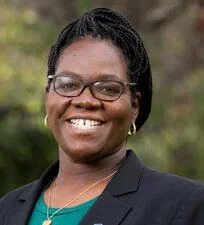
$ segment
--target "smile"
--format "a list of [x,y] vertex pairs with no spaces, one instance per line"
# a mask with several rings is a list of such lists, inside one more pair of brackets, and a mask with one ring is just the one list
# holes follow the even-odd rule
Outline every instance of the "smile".
[[93,120],[87,119],[70,119],[69,122],[75,127],[79,129],[89,129],[94,128],[101,125],[103,123],[100,121]]

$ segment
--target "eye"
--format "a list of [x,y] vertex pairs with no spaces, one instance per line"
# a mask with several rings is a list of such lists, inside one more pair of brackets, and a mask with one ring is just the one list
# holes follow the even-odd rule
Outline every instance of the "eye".
[[60,86],[61,89],[72,90],[77,89],[78,85],[74,83],[62,83]]
[[97,83],[96,90],[99,93],[105,95],[111,96],[115,96],[119,94],[120,94],[121,90],[121,86],[120,83],[112,81],[107,81],[109,82],[101,82]]
[[55,89],[62,92],[72,92],[80,89],[81,88],[81,84],[78,80],[68,77],[57,77],[56,81],[55,82]]

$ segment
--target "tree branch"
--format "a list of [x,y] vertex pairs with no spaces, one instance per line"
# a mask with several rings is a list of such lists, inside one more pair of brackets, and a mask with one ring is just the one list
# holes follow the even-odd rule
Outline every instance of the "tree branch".
[[165,25],[173,20],[178,16],[187,8],[189,1],[190,0],[179,0],[175,1],[171,1],[167,6],[160,8],[154,10],[148,17],[145,21],[146,27],[149,30],[156,30]]

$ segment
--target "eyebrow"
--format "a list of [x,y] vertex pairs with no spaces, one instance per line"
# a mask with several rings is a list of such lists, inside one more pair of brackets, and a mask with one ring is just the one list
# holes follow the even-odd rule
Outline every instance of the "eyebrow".
[[[116,80],[121,81],[121,79],[115,74],[99,74],[98,76],[97,74],[96,80]],[[69,71],[63,71],[58,74],[56,75],[65,75],[75,78],[80,78],[80,79],[84,78],[84,75],[77,73]]]
[[64,72],[61,72],[55,75],[64,75],[69,76],[75,78],[81,77],[81,75],[74,72],[71,72],[67,71],[69,72],[65,71],[67,72],[63,71]]
[[98,78],[101,79],[114,80],[120,80],[118,76],[114,74],[99,74]]

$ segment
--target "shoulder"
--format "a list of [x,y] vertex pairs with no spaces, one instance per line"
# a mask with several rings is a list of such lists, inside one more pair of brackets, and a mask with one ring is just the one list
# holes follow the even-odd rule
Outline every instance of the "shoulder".
[[13,205],[20,200],[23,195],[30,192],[30,191],[37,182],[37,181],[38,180],[34,181],[33,182],[20,187],[9,192],[1,198],[0,199],[0,215],[3,211],[3,209],[8,210],[10,208],[16,207]]
[[[138,212],[138,206],[141,214],[141,220],[145,220],[145,224],[149,224],[149,221],[154,221],[154,224],[173,224],[197,225],[203,224],[204,218],[204,184],[196,181],[175,175],[155,170],[144,165],[135,155],[132,151],[128,153],[125,164],[126,168],[120,174],[120,176],[117,181],[117,185],[124,190],[124,186],[127,184],[135,188],[128,189],[132,191],[127,193],[127,194],[120,197],[126,203],[130,205]],[[136,185],[132,185],[133,182]]]
[[[131,175],[135,174],[135,179],[139,179],[139,185],[142,189],[149,190],[150,188],[155,191],[158,190],[160,191],[165,190],[165,193],[172,192],[184,192],[199,188],[202,189],[204,188],[204,184],[187,178],[168,173],[159,171],[148,167],[144,165],[142,161],[138,158],[132,150],[128,150],[125,164],[127,169],[123,169],[124,173],[121,173],[124,179],[128,175],[126,174],[131,174]],[[134,182],[134,180],[132,176],[130,182]]]
[[180,223],[185,225],[192,224],[197,225],[203,224],[204,218],[204,184],[193,180],[178,176],[153,170],[149,168],[145,167],[143,171],[143,175],[141,178],[141,184],[140,188],[143,189],[140,193],[147,193],[142,196],[146,196],[147,200],[148,207],[152,207],[153,212],[155,207],[161,213],[170,219],[173,222],[170,224],[177,224],[179,220]]
[[54,178],[57,175],[59,166],[59,162],[57,161],[58,162],[54,163],[48,167],[44,173],[42,174],[40,178],[36,180],[31,183],[25,185],[7,193],[7,194],[0,199],[0,217],[5,211],[5,215],[8,211],[8,210],[16,208],[23,202],[28,200],[30,205],[32,205],[36,200],[40,194]]
[[38,180],[34,181],[33,182],[20,187],[9,192],[1,198],[0,199],[0,204],[1,204],[9,199],[12,199],[19,198],[19,196],[25,192],[27,192],[37,181]]
[[150,184],[153,189],[159,189],[160,191],[165,190],[166,195],[168,192],[173,193],[171,192],[178,193],[184,193],[199,189],[204,191],[204,184],[197,181],[193,180],[183,177],[168,173],[158,171],[144,166],[143,174],[141,178],[141,183],[145,186],[149,186]]
[[[125,176],[124,177],[128,174],[127,173],[131,174],[135,174],[137,177],[139,173],[139,180],[140,187],[141,185],[143,189],[149,189],[151,186],[151,189],[156,190],[156,189],[160,190],[165,189],[165,193],[170,192],[177,192],[181,191],[184,192],[189,190],[198,189],[196,188],[204,189],[204,184],[200,182],[183,177],[176,175],[156,170],[148,167],[144,165],[142,161],[138,158],[132,150],[128,150],[127,153],[126,162],[125,162],[127,169],[123,170],[126,173],[121,173]],[[131,179],[131,183],[135,181]]]

